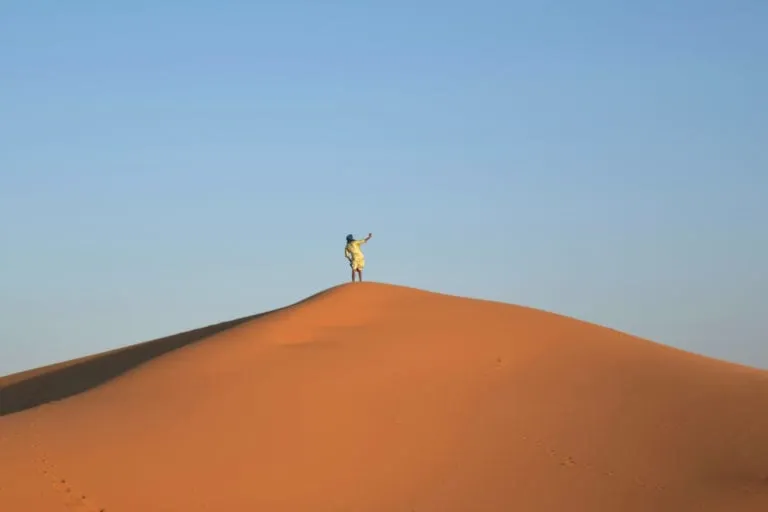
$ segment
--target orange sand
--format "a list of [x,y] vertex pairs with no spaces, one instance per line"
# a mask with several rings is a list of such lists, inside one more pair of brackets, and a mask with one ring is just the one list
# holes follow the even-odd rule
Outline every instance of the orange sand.
[[273,313],[75,361],[0,379],[0,512],[104,511],[109,512],[200,511],[423,512],[546,511],[687,511],[768,512],[768,372],[702,357],[569,318],[518,306],[446,296],[389,285],[360,283],[344,285]]

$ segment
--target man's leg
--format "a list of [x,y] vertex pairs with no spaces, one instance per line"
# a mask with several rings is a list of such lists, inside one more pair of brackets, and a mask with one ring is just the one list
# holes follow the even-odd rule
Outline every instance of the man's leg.
[[355,282],[355,272],[356,272],[354,268],[353,268],[351,272],[352,276],[352,282]]
[[362,269],[358,269],[358,281],[361,282],[362,282],[363,278],[362,277]]

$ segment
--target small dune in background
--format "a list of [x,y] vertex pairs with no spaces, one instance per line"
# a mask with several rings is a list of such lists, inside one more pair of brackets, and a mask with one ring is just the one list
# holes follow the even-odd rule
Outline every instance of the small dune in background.
[[72,361],[0,378],[0,511],[15,512],[100,511],[108,512],[287,511],[337,512],[682,511],[768,512],[768,372],[689,353],[579,320],[520,306],[451,296],[379,283],[357,283],[338,286],[290,307]]

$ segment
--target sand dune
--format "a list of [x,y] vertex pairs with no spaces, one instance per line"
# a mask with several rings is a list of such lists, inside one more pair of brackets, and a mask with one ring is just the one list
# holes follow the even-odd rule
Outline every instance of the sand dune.
[[4,512],[86,511],[129,512],[180,511],[363,511],[367,512],[534,511],[768,511],[768,372],[702,357],[570,318],[523,307],[441,295],[391,285],[360,283],[341,286],[282,310],[0,379],[0,509]]

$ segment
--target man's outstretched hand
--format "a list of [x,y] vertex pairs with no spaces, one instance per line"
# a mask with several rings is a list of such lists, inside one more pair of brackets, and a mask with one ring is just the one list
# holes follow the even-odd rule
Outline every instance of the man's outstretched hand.
[[368,239],[372,238],[372,233],[369,233],[367,237],[365,238]]

